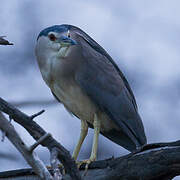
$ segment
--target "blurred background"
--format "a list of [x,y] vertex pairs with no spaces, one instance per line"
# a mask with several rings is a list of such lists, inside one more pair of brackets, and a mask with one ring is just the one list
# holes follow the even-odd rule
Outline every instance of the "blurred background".
[[[34,49],[37,37],[40,31],[45,28],[52,25],[65,23],[74,25],[79,27],[85,31],[103,47],[107,50],[123,72],[128,80],[134,92],[144,124],[147,137],[149,143],[174,141],[180,139],[180,125],[179,121],[180,117],[180,83],[179,79],[180,73],[180,13],[179,9],[180,5],[180,0],[168,1],[169,0],[147,1],[142,0],[136,1],[131,0],[121,1],[112,0],[107,2],[91,0],[79,0],[75,1],[71,0],[67,1],[63,0],[46,1],[42,0],[36,1],[32,1],[28,0],[24,1],[15,0],[11,1],[1,0],[0,13],[0,23],[1,21],[0,35],[6,35],[8,40],[14,43],[14,46],[0,46],[0,96],[6,100],[16,105],[24,112],[31,115],[43,109],[47,111],[35,120],[48,132],[52,133],[55,138],[66,148],[72,153],[79,136],[80,128],[80,121],[68,113],[62,105],[56,103],[48,88],[43,81],[37,65],[34,53]],[[6,138],[4,142],[0,142],[0,171],[29,167],[20,154]],[[102,159],[124,155],[129,152],[100,135],[99,142],[98,159]],[[89,158],[92,144],[93,131],[90,129],[87,137],[80,153],[79,159]],[[31,145],[34,141],[26,131],[14,122],[12,122],[20,135],[28,145]],[[44,147],[38,147],[36,151],[42,160],[47,164],[49,163],[49,153]],[[31,104],[27,102],[36,102]]]

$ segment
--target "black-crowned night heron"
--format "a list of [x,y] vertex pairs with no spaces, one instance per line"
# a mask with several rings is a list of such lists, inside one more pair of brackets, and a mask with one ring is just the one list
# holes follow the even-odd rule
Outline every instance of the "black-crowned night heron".
[[132,151],[146,143],[146,138],[143,125],[139,115],[135,98],[127,80],[113,60],[105,50],[89,36],[79,28],[71,25],[54,25],[56,26],[49,27],[40,32],[37,40],[36,49],[36,56],[41,73],[44,80],[51,90],[53,94],[65,107],[69,111],[81,120],[81,131],[79,140],[72,155],[76,161],[83,142],[87,134],[88,127],[94,128],[94,135],[91,155],[88,160],[82,161],[88,164],[96,159],[99,132],[100,133],[114,142],[122,146],[128,150]]

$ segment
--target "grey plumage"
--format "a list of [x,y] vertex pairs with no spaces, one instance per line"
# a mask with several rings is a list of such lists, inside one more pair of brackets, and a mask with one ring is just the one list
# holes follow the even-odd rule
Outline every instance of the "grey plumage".
[[[49,81],[42,73],[44,79],[50,88],[55,97],[71,112],[76,116],[88,122],[89,127],[93,127],[91,114],[95,113],[99,114],[99,118],[102,123],[104,122],[104,127],[101,128],[101,134],[102,134],[111,140],[129,150],[132,151],[146,143],[146,138],[143,125],[139,115],[135,98],[127,80],[116,64],[106,51],[88,35],[80,29],[74,26],[68,25],[63,25],[59,26],[53,26],[42,31],[38,37],[38,39],[42,36],[47,36],[49,32],[53,32],[62,33],[70,31],[72,38],[76,41],[78,45],[72,47],[64,62],[62,59],[63,64],[55,66],[50,75],[51,77]],[[36,53],[40,69],[43,69],[42,60],[38,49]],[[59,90],[55,87],[54,82],[56,82]],[[59,78],[58,83],[55,77]],[[55,72],[59,69],[59,72]],[[72,99],[72,102],[68,102]],[[73,92],[76,93],[74,96]]]
[[[81,38],[81,43],[83,55],[86,60],[80,68],[76,75],[76,79],[79,84],[91,99],[97,104],[100,109],[106,113],[115,124],[119,127],[119,132],[116,129],[101,133],[118,144],[123,146],[130,151],[135,150],[136,146],[140,146],[146,143],[146,139],[142,122],[138,113],[135,99],[131,89],[127,81],[117,66],[113,61],[101,47],[93,41],[91,48],[86,48],[87,44],[84,44],[88,41],[86,40],[83,41]],[[91,44],[92,40],[87,43]],[[95,64],[94,59],[96,59],[96,63]]]

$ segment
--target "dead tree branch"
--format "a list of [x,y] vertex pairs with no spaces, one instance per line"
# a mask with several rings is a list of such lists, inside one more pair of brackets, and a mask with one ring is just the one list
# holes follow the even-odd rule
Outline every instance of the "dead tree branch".
[[[33,122],[33,118],[37,116],[29,116],[17,109],[11,105],[1,98],[0,99],[0,111],[1,111],[9,115],[14,121],[18,123],[25,128],[36,141],[37,141],[43,136],[48,133],[44,130],[34,121]],[[59,143],[51,136],[48,136],[46,139],[39,143],[41,144],[41,145],[46,147],[49,149],[50,153],[52,152],[54,153],[55,148],[56,150],[58,155],[57,156],[59,160],[63,164],[66,171],[72,178],[76,180],[80,180],[81,178],[78,170],[74,160],[71,157],[69,152]]]
[[[167,143],[162,143],[150,144],[144,147],[144,148],[133,153],[131,153],[125,156],[113,159],[114,158],[94,162],[89,165],[89,169],[87,175],[82,179],[85,180],[142,180],[171,180],[176,176],[180,175],[180,140],[175,142]],[[4,178],[17,177],[15,178],[22,177],[28,177],[28,175],[32,175],[33,173],[31,169],[22,169],[24,170],[19,170],[0,173],[0,179],[7,180]],[[70,176],[66,175],[63,178],[63,180],[74,180]],[[84,170],[84,167],[82,165],[81,170]],[[83,174],[83,171],[80,172]]]
[[52,180],[52,177],[44,164],[38,157],[35,152],[30,152],[27,146],[20,137],[15,130],[11,123],[5,118],[1,112],[0,113],[0,129],[4,132],[6,136],[13,144],[19,151],[30,165],[33,169],[39,176],[42,179],[48,180]]
[[0,36],[0,45],[13,45],[13,43],[11,43],[5,39],[3,38],[7,36]]

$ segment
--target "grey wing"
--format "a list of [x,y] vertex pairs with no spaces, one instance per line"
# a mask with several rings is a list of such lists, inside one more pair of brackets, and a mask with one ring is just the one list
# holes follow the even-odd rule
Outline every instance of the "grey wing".
[[134,96],[131,90],[127,81],[124,76],[121,76],[117,69],[111,61],[105,56],[88,44],[92,43],[80,36],[80,41],[83,54],[82,55],[84,59],[83,63],[79,68],[76,73],[75,78],[77,82],[84,91],[102,111],[104,111],[110,118],[121,130],[125,134],[138,146],[140,146],[146,143],[146,137],[144,132],[144,128],[140,117],[137,111],[137,108]]
[[134,95],[129,84],[127,80],[117,65],[108,53],[95,41],[87,34],[79,28],[70,25],[70,29],[72,30],[82,38],[89,46],[102,55],[107,58],[109,62],[110,62],[112,66],[113,64],[114,69],[116,69],[119,75],[122,79],[124,83],[124,84],[129,92],[130,96],[131,96],[131,100],[136,109],[138,108],[137,105]]

